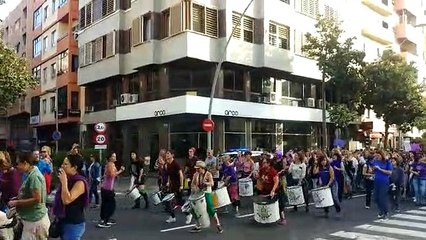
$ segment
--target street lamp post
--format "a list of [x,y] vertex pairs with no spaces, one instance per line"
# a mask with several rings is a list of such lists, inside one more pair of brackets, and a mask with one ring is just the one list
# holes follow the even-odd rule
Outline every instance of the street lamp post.
[[322,95],[322,136],[322,146],[324,150],[327,148],[327,131],[326,114],[326,95],[325,84],[326,86],[325,79],[325,73],[322,73],[321,91]]
[[[225,59],[226,55],[227,48],[237,27],[238,26],[234,26],[230,35],[223,50],[221,57],[216,67],[216,68],[212,85],[209,104],[208,115],[208,119],[212,120],[212,107],[217,83],[222,65]],[[212,134],[210,130],[208,133],[207,131],[207,149],[212,149],[212,138],[211,140]],[[240,24],[242,22],[241,21],[250,6],[254,1],[255,0],[251,0],[246,7],[239,19]]]
[[[59,130],[58,111],[58,87],[56,87],[55,90],[55,113],[56,111],[55,118],[55,129],[57,133]],[[58,152],[59,144],[57,139],[55,142],[55,153],[57,154]]]

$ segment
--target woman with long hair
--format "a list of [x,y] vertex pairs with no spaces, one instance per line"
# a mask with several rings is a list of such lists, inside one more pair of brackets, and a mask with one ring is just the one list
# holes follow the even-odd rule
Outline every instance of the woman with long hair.
[[50,225],[50,221],[47,213],[46,202],[47,195],[46,192],[46,186],[44,178],[38,168],[33,165],[36,163],[35,155],[29,151],[24,153],[20,154],[17,163],[17,170],[27,175],[21,187],[17,199],[9,201],[8,205],[11,207],[16,207],[17,212],[21,219],[23,226],[22,235],[22,239],[29,240],[48,240],[48,232]]
[[112,152],[107,157],[107,163],[105,169],[104,179],[102,183],[101,190],[101,208],[100,215],[101,221],[97,226],[101,228],[108,228],[117,223],[111,219],[114,213],[116,208],[116,204],[114,188],[115,178],[119,175],[126,169],[123,165],[120,170],[117,170],[115,163],[117,160],[116,153]]
[[[318,163],[319,164],[315,166],[313,172],[314,174],[318,174],[319,180],[319,187],[329,187],[331,191],[334,205],[335,209],[338,214],[341,212],[340,202],[338,198],[338,185],[335,180],[335,177],[333,167],[331,166],[327,157],[324,153],[317,155]],[[327,218],[329,213],[329,209],[328,207],[324,208],[324,209],[326,216]]]
[[68,240],[77,240],[81,239],[85,231],[85,216],[84,211],[89,205],[89,187],[82,171],[84,163],[82,159],[77,155],[68,155],[63,161],[59,174],[60,185],[55,196],[55,202],[53,210],[55,216],[58,220],[61,234],[61,239]]
[[2,193],[0,199],[0,210],[5,211],[7,207],[7,203],[14,197],[18,196],[21,181],[19,172],[13,167],[8,152],[4,152],[0,151],[0,169],[2,173],[0,180],[0,188]]
[[[308,187],[307,183],[306,178],[307,167],[305,163],[305,158],[304,154],[300,151],[294,154],[294,160],[290,165],[289,169],[288,170],[289,174],[291,174],[291,180],[292,180],[289,185],[290,186],[301,186],[303,192],[305,204],[305,211],[309,213],[309,202]],[[298,206],[293,206],[294,210],[296,211],[298,210]]]

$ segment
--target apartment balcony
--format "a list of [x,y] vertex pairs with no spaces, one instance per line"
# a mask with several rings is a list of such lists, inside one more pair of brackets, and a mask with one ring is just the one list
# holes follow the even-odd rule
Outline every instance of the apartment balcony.
[[393,10],[389,5],[391,0],[362,0],[362,3],[367,6],[374,11],[378,13],[383,16],[387,16],[385,17],[392,15],[393,11]]
[[399,24],[395,27],[395,31],[396,37],[401,43],[409,42],[415,45],[417,45],[417,43],[420,39],[421,40],[423,41],[421,36],[420,34],[416,32],[416,30],[414,26],[408,24],[402,23],[403,24]]
[[406,0],[395,0],[395,8],[394,6],[395,11],[400,12],[401,12],[404,10],[405,10],[409,12],[413,15],[415,16],[419,16],[420,13],[421,3],[420,1]]
[[373,26],[369,26],[362,29],[362,35],[366,37],[383,45],[387,45],[391,44],[394,40],[394,36],[392,31],[381,27],[372,25]]

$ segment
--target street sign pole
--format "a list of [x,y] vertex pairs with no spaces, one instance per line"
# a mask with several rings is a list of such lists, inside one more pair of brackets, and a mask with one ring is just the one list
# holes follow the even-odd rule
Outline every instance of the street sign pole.
[[[221,58],[217,65],[215,72],[211,90],[209,105],[208,114],[208,119],[212,120],[212,108],[214,96],[216,91],[216,87],[222,65],[225,59],[226,55],[227,48],[237,28],[237,24],[236,26],[234,26],[230,35],[223,50]],[[212,132],[210,131],[211,132],[207,132],[207,148],[208,150],[212,150]],[[245,16],[245,14],[250,6],[254,1],[255,0],[251,0],[248,4],[243,12],[240,16],[239,18],[239,22],[241,22],[243,17]]]

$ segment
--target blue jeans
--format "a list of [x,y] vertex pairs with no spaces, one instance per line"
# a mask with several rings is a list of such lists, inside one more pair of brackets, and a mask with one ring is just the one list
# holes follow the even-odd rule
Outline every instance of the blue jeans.
[[414,191],[414,196],[416,200],[416,204],[421,204],[421,195],[420,182],[421,182],[419,178],[416,176],[415,175],[412,179],[412,187]]
[[63,224],[62,227],[62,234],[61,239],[64,240],[80,240],[83,235],[85,231],[85,224],[84,222],[80,224]]
[[426,179],[421,179],[423,178],[419,179],[419,198],[420,202],[418,202],[418,204],[425,205],[426,205]]
[[389,194],[388,196],[389,190],[389,182],[381,182],[375,181],[374,184],[374,192],[375,200],[379,210],[379,214],[381,215],[385,215],[388,213],[389,203]]

